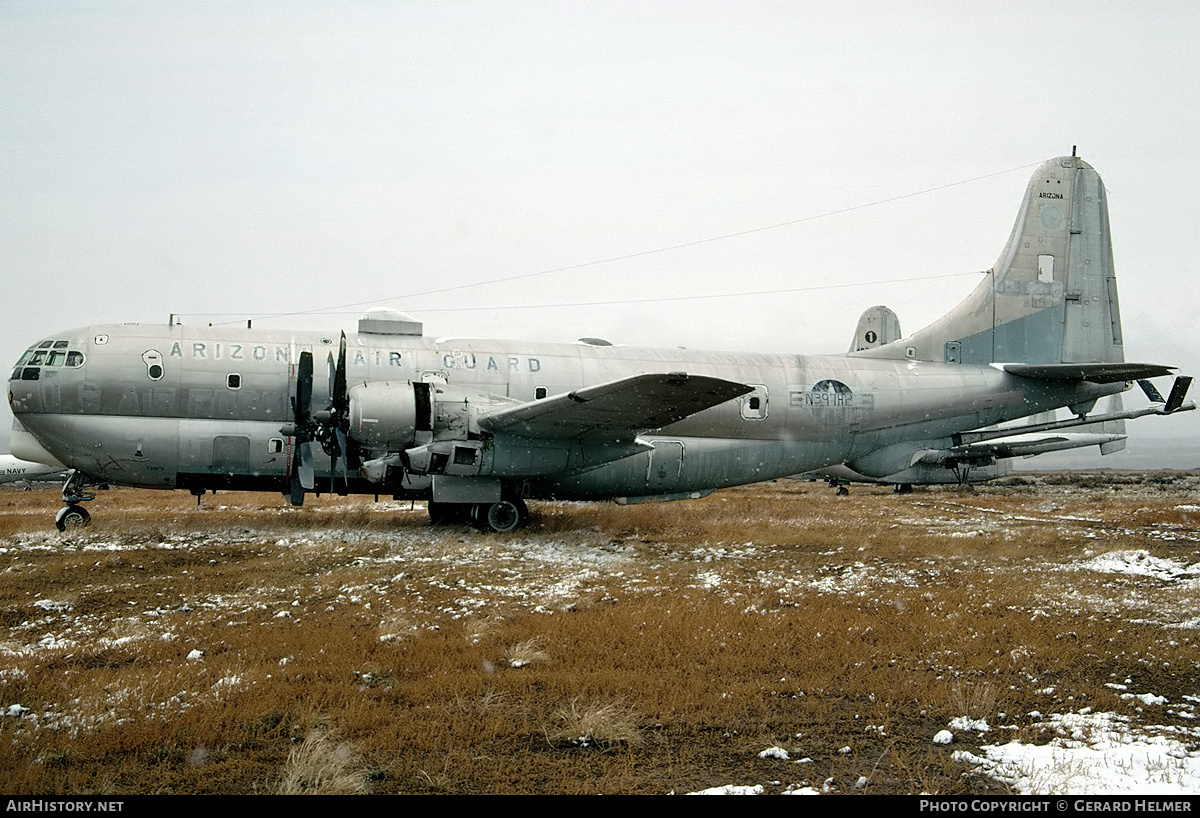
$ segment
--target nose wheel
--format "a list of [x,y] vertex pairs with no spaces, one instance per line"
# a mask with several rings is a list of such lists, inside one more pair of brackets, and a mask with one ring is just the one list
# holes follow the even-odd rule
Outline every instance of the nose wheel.
[[56,515],[55,526],[61,533],[71,528],[82,527],[89,525],[91,520],[90,514],[80,503],[94,499],[96,495],[92,492],[86,491],[86,487],[93,483],[79,471],[71,470],[62,488],[62,496],[65,506]]
[[55,523],[56,527],[60,532],[64,532],[72,528],[83,527],[89,525],[91,520],[89,512],[82,506],[74,504],[69,504],[57,513]]

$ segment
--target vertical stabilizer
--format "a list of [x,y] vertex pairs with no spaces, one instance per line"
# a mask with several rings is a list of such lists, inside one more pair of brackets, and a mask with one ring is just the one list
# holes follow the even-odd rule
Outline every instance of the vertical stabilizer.
[[1070,363],[1119,362],[1124,360],[1114,265],[1112,254],[1106,191],[1097,171],[1073,155],[1055,159],[1041,165],[1031,178],[1011,235],[996,264],[963,302],[941,319],[910,336],[878,348],[851,353],[856,355],[976,364],[1001,363]]
[[882,346],[897,340],[901,337],[900,323],[894,311],[885,306],[879,305],[866,309],[859,319],[849,353]]

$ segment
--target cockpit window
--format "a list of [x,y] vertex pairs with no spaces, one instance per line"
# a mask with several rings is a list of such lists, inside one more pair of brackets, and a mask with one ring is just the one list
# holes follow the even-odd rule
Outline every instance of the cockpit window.
[[79,367],[83,365],[85,357],[82,352],[66,349],[69,341],[44,342],[24,352],[15,365],[18,369],[22,367],[51,366]]

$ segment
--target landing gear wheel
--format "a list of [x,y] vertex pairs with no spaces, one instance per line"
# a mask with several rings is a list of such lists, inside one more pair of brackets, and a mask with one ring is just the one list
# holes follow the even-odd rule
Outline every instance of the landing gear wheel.
[[482,530],[500,533],[506,533],[517,529],[526,522],[528,514],[527,508],[523,500],[519,499],[513,500],[501,500],[492,504],[483,503],[475,505],[473,511],[475,525]]
[[913,489],[912,484],[908,483],[896,483],[893,487],[894,493],[911,493]]
[[55,526],[61,532],[65,531],[70,528],[83,527],[90,524],[90,515],[84,507],[74,504],[70,504],[60,510],[56,516]]
[[838,486],[836,493],[839,496],[846,496],[850,493],[846,486]]

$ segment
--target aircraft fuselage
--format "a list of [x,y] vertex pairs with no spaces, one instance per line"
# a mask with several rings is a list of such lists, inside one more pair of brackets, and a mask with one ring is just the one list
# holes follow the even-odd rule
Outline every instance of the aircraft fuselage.
[[[461,339],[360,333],[348,335],[346,374],[348,385],[432,381],[524,403],[637,374],[682,372],[719,378],[753,387],[751,392],[639,437],[654,448],[596,465],[567,458],[562,471],[505,475],[520,482],[522,497],[592,499],[676,496],[785,476],[870,456],[881,461],[878,468],[904,468],[924,442],[1062,406],[1080,404],[1124,390],[1126,384],[1060,383],[1019,378],[991,366],[833,356],[783,355]],[[330,396],[324,364],[338,356],[338,338],[325,333],[181,326],[99,325],[59,333],[26,352],[9,381],[9,399],[16,418],[53,457],[97,480],[158,488],[287,490],[293,441],[279,430],[292,419],[291,397],[300,353],[311,351],[315,365],[312,404],[321,407]],[[334,484],[350,491],[428,497],[429,481],[413,475],[381,485],[351,473],[345,484],[318,447],[314,463],[320,491]]]

